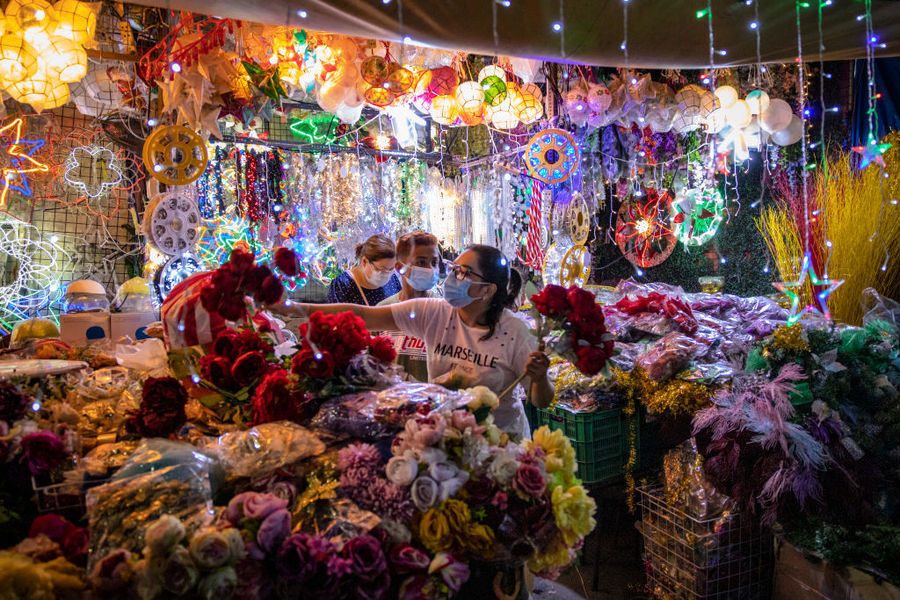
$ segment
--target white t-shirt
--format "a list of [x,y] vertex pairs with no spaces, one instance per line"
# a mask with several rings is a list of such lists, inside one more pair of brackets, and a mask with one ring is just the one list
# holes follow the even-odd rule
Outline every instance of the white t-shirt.
[[[429,381],[449,375],[460,376],[466,386],[483,385],[499,394],[524,372],[529,354],[537,349],[537,341],[524,322],[514,316],[512,312],[504,310],[492,336],[486,340],[481,340],[488,329],[467,326],[460,318],[457,310],[442,299],[417,299],[391,305],[394,320],[401,331],[425,341]],[[514,394],[508,394],[493,413],[496,425],[508,433],[528,438],[530,434],[522,403]]]

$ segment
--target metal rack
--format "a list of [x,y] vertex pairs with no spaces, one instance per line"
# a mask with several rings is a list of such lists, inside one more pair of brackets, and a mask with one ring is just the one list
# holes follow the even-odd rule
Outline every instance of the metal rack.
[[698,519],[665,502],[662,487],[650,486],[639,489],[642,518],[640,528],[644,544],[643,556],[647,569],[648,586],[653,596],[666,600],[765,600],[771,596],[773,565],[773,539],[768,530],[740,513],[724,513],[716,518]]

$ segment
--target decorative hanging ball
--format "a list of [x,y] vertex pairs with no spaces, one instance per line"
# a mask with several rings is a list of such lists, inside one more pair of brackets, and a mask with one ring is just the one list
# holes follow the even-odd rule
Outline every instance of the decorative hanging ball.
[[610,106],[612,98],[608,89],[603,83],[597,83],[590,86],[588,90],[587,99],[588,104],[593,112],[598,113],[604,113]]
[[717,133],[724,129],[727,124],[727,114],[725,109],[721,108],[717,108],[709,114],[705,120],[708,133]]
[[483,112],[483,105],[485,98],[485,94],[481,86],[476,81],[467,81],[460,84],[457,88],[455,96],[457,104],[459,105],[461,111],[475,115],[476,111]]
[[459,107],[454,96],[446,95],[442,95],[434,98],[431,103],[430,115],[435,122],[444,125],[450,125],[455,121],[459,114]]
[[490,75],[479,82],[484,92],[484,103],[495,107],[505,100],[507,96],[507,85],[505,81],[494,75]]
[[738,92],[731,86],[725,85],[717,88],[714,92],[719,101],[722,108],[726,109],[732,106],[738,99]]
[[48,109],[57,108],[67,103],[70,98],[70,92],[69,87],[64,81],[52,82],[52,88],[48,95],[43,108]]
[[752,119],[751,109],[745,100],[738,100],[725,110],[727,124],[736,129],[740,129],[749,125]]
[[568,180],[574,172],[580,161],[580,153],[576,144],[570,133],[560,129],[545,129],[535,134],[527,143],[524,157],[527,170],[531,176],[547,184],[557,184]]
[[77,0],[60,0],[54,6],[57,19],[55,34],[82,44],[89,42],[92,38],[96,29],[97,17],[95,11],[91,9],[90,4]]
[[382,108],[391,104],[395,96],[387,89],[379,86],[367,89],[364,94],[365,101],[374,107]]
[[10,0],[5,11],[8,31],[12,33],[26,33],[34,35],[47,31],[56,20],[56,13],[50,3],[44,0]]
[[34,75],[38,69],[37,56],[35,50],[31,45],[26,43],[20,35],[7,34],[0,37],[0,79],[7,85],[20,82]]
[[761,112],[759,121],[761,129],[768,133],[772,133],[787,128],[790,123],[793,116],[793,112],[791,106],[785,101],[778,98],[771,99],[766,109]]
[[55,75],[55,78],[64,83],[73,83],[81,80],[87,74],[87,54],[80,44],[61,37],[52,37],[48,48],[42,50],[42,55],[49,74]]
[[390,90],[393,94],[398,95],[406,94],[412,87],[415,81],[415,77],[409,70],[395,63],[389,68],[389,72],[384,87]]
[[381,86],[385,81],[388,75],[388,65],[384,58],[379,56],[370,56],[363,61],[360,66],[360,73],[364,81],[374,87]]
[[492,115],[491,122],[494,127],[501,130],[507,130],[515,128],[520,123],[518,118],[511,108],[507,107],[506,108],[495,110]]
[[746,101],[750,108],[752,115],[758,115],[765,111],[770,102],[770,97],[764,90],[751,90],[746,97]]
[[526,91],[523,88],[520,93],[516,95],[511,105],[513,111],[519,120],[526,124],[532,123],[540,119],[543,115],[543,106],[541,99]]
[[6,87],[6,90],[13,99],[23,104],[29,104],[38,112],[42,111],[46,105],[50,102],[53,90],[53,86],[46,72],[41,70],[37,72],[29,78]]
[[700,114],[702,105],[701,96],[692,87],[688,86],[680,90],[675,94],[674,98],[678,105],[678,109],[684,116],[689,117]]
[[459,78],[456,70],[448,66],[442,66],[431,71],[431,78],[428,84],[427,91],[435,96],[442,96],[451,94],[455,90],[459,83]]
[[479,71],[477,79],[479,83],[483,82],[487,78],[492,76],[497,77],[503,82],[507,82],[507,74],[505,70],[494,63],[493,65],[486,66]]
[[484,123],[483,109],[477,112],[459,111],[459,118],[464,125],[472,127]]

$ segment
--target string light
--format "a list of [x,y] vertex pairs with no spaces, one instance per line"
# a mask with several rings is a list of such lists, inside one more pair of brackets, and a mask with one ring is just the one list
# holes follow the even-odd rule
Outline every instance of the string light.
[[114,152],[105,146],[78,146],[66,157],[64,177],[65,181],[71,186],[79,190],[82,195],[94,199],[105,194],[120,184],[123,179],[123,172],[122,167]]
[[303,19],[307,18],[308,16],[308,14],[306,10],[298,10],[296,14],[297,14],[297,16]]
[[44,145],[44,140],[21,140],[21,132],[23,121],[19,117],[0,129],[0,138],[8,138],[10,142],[2,146],[9,160],[9,165],[4,167],[0,171],[0,178],[2,178],[2,190],[0,190],[0,209],[6,206],[7,196],[10,189],[14,189],[23,196],[31,196],[32,192],[25,174],[36,172],[47,172],[50,167],[31,156]]

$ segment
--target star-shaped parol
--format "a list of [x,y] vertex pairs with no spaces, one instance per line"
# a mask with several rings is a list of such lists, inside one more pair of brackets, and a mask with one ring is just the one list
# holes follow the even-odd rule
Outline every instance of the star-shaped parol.
[[[9,159],[9,165],[5,165],[0,172],[2,179],[2,188],[0,188],[0,209],[6,205],[7,195],[10,189],[14,189],[24,196],[30,196],[32,193],[25,174],[35,172],[47,172],[50,168],[31,156],[44,145],[44,140],[21,140],[22,118],[17,118],[0,129],[0,147],[2,147]],[[8,144],[4,140],[9,140]]]
[[891,143],[879,143],[871,133],[866,144],[862,146],[853,147],[852,150],[860,154],[861,158],[859,168],[864,169],[874,162],[882,167],[886,166],[882,155],[891,147]]
[[[823,279],[819,278],[814,268],[811,264],[810,256],[807,252],[803,259],[799,276],[796,281],[784,282],[774,282],[772,285],[791,300],[790,314],[787,320],[788,325],[792,325],[800,320],[805,312],[822,314],[827,320],[832,320],[831,314],[827,304],[828,297],[845,281],[841,280],[833,280],[827,277]],[[808,276],[813,287],[814,293],[817,286],[826,288],[817,293],[819,308],[811,303],[800,309],[800,297],[801,291],[806,282]]]

